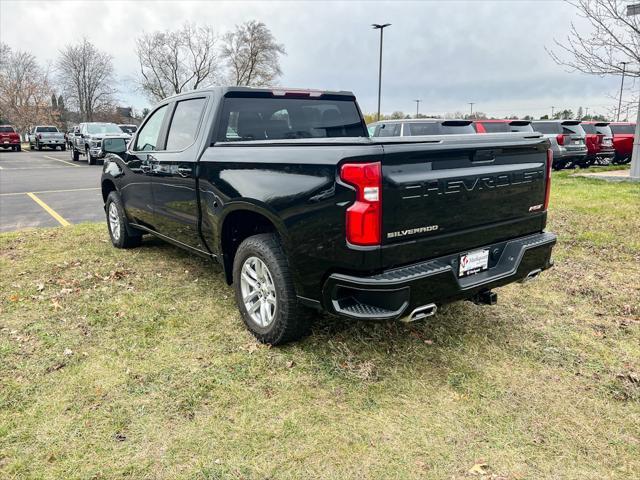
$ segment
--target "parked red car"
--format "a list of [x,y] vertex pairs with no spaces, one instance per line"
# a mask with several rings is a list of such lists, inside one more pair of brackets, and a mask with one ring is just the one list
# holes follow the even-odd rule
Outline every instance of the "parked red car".
[[8,125],[0,125],[0,148],[6,149],[10,148],[15,151],[21,151],[21,144],[20,137],[12,126]]
[[586,143],[588,151],[586,159],[586,167],[595,163],[607,164],[615,158],[615,150],[613,144],[613,135],[608,122],[590,121],[583,121],[581,124],[586,133]]
[[474,121],[474,127],[477,133],[501,133],[512,132],[534,132],[530,121],[526,120],[496,119],[490,120],[478,120]]
[[636,125],[635,123],[627,122],[613,122],[609,124],[613,134],[613,143],[615,151],[615,155],[614,162],[622,164],[630,162],[632,154],[633,141]]

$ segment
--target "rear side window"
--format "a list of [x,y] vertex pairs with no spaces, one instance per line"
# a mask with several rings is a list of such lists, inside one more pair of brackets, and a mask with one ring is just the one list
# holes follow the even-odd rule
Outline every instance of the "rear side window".
[[581,125],[563,125],[563,132],[564,134],[573,135],[579,135],[583,136],[585,135],[585,131],[582,127]]
[[610,127],[614,135],[615,134],[634,134],[635,132],[635,125],[615,125],[611,124]]
[[151,151],[156,150],[158,144],[158,140],[160,132],[167,109],[167,105],[164,105],[154,112],[139,132],[136,140],[135,151]]
[[177,104],[171,122],[167,138],[166,150],[182,150],[194,143],[206,101],[205,97],[180,101]]
[[376,137],[389,137],[400,136],[401,128],[401,123],[390,123],[388,124],[382,124],[376,128]]
[[504,122],[481,122],[487,134],[488,133],[499,133],[510,132],[511,130],[508,123]]
[[15,133],[14,129],[12,127],[8,126],[0,126],[0,132],[5,133]]
[[536,131],[545,134],[562,134],[562,128],[558,122],[537,122],[533,124],[534,131]]
[[234,141],[273,140],[335,137],[369,137],[353,98],[347,97],[345,99],[325,96],[317,99],[303,98],[281,98],[253,96],[251,97],[227,97],[224,102],[221,125],[218,141],[226,142]]
[[607,125],[605,126],[597,126],[595,127],[597,135],[598,133],[607,137],[611,137],[612,136],[612,132],[611,128]]
[[433,135],[437,135],[440,133],[438,124],[434,122],[423,122],[419,123],[410,123],[405,126],[405,136],[416,136]]
[[44,126],[40,127],[36,127],[36,128],[35,132],[40,133],[53,133],[58,132],[58,129],[56,127],[52,126]]

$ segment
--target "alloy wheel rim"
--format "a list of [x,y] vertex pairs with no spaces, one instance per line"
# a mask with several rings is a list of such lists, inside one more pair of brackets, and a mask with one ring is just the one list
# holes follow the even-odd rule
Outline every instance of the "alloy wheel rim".
[[112,202],[109,206],[109,214],[108,214],[111,233],[114,239],[114,240],[118,241],[120,236],[120,225],[118,211],[116,205]]
[[240,284],[241,288],[242,300],[249,315],[254,322],[261,327],[266,327],[274,321],[277,309],[277,299],[275,285],[271,274],[267,266],[261,259],[252,256],[246,259],[242,266]]

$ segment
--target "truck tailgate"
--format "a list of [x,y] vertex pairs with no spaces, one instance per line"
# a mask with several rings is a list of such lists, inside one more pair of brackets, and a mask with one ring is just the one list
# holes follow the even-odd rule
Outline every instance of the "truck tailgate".
[[382,188],[383,214],[381,262],[383,269],[451,253],[467,251],[487,244],[542,231],[546,222],[546,214],[543,210],[545,195],[548,140],[537,134],[506,133],[502,134],[449,136],[446,140],[436,137],[424,137],[424,143],[396,141],[383,141],[384,155],[382,166],[383,183]]

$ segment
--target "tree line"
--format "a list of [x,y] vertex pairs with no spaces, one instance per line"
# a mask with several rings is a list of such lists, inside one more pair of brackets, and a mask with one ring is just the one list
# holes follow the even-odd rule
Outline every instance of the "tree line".
[[[265,86],[281,76],[280,57],[286,54],[284,46],[278,42],[268,27],[262,22],[252,20],[235,26],[231,31],[218,35],[211,26],[198,26],[187,22],[175,30],[144,32],[135,40],[135,54],[138,60],[139,69],[136,79],[136,87],[153,103],[169,96],[208,85],[222,84],[241,86]],[[114,116],[117,99],[116,78],[112,55],[99,49],[86,38],[76,43],[67,45],[59,51],[57,58],[50,66],[42,67],[32,53],[13,49],[8,44],[0,43],[0,123],[11,123],[22,133],[35,124],[55,124],[64,128],[66,121],[107,121]]]

